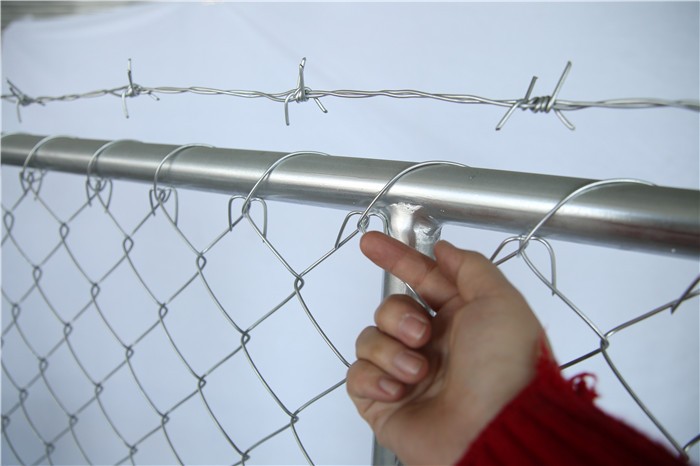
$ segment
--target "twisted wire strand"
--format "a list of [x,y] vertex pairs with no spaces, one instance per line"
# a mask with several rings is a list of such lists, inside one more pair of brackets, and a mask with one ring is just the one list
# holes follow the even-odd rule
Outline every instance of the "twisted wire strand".
[[285,125],[290,126],[289,102],[303,103],[312,99],[323,113],[329,112],[320,100],[330,97],[345,99],[363,99],[381,97],[396,99],[427,99],[458,104],[488,105],[509,108],[496,126],[495,130],[501,130],[516,109],[536,113],[554,113],[567,128],[574,131],[575,127],[564,115],[565,112],[594,108],[634,110],[665,107],[690,110],[700,113],[700,102],[696,99],[620,98],[592,101],[558,99],[558,96],[573,64],[568,62],[551,95],[532,96],[537,77],[533,77],[523,99],[496,99],[467,94],[437,93],[411,89],[359,90],[346,89],[332,90],[313,90],[305,85],[304,71],[306,63],[306,57],[300,61],[296,87],[283,92],[268,92],[252,90],[220,89],[202,86],[179,87],[175,86],[143,86],[133,82],[131,60],[127,64],[127,84],[122,86],[56,96],[31,97],[20,90],[18,86],[7,79],[10,93],[1,95],[2,99],[15,104],[17,117],[21,123],[20,108],[36,104],[43,105],[54,102],[65,102],[109,96],[120,98],[125,118],[130,118],[126,102],[127,98],[134,98],[143,94],[159,101],[158,95],[171,95],[186,94],[224,96],[248,99],[265,99],[284,104]]

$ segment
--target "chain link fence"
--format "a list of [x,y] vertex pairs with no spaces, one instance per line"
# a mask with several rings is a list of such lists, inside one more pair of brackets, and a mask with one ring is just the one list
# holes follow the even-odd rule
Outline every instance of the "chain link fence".
[[[380,294],[381,274],[360,257],[356,242],[364,227],[383,228],[382,221],[369,223],[367,214],[288,204],[261,198],[255,187],[247,196],[228,196],[162,186],[133,182],[3,166],[2,214],[2,463],[7,464],[117,464],[196,463],[229,464],[366,463],[372,438],[344,393],[345,370],[354,359],[354,338],[369,323]],[[687,283],[675,284],[660,298],[652,294],[650,306],[604,315],[575,304],[588,297],[570,295],[564,278],[576,277],[580,264],[566,264],[569,245],[538,238],[536,229],[504,239],[502,234],[447,226],[443,235],[463,247],[467,241],[492,257],[521,288],[545,322],[557,352],[558,342],[585,336],[578,347],[558,354],[565,366],[577,370],[594,360],[610,370],[600,378],[613,381],[678,452],[691,452],[698,436],[686,427],[698,421],[698,405],[647,404],[646,384],[630,378],[629,356],[615,352],[617,339],[655,325],[652,341],[636,335],[631,357],[642,365],[649,360],[639,349],[653,347],[653,353],[668,353],[672,364],[685,365],[687,353],[697,355],[697,262],[672,258],[668,264],[690,271]],[[664,391],[698,393],[697,368],[689,367],[684,387],[666,378]],[[694,347],[673,336],[695,321]],[[632,293],[647,293],[622,284],[619,294]],[[663,381],[663,376],[652,367],[646,375]],[[674,418],[676,412],[684,412],[680,428]],[[608,287],[603,283],[591,283],[592,291]]]

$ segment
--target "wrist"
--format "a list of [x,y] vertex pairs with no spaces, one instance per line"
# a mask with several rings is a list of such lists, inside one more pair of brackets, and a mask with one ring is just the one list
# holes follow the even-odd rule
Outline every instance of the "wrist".
[[[454,420],[454,444],[461,447],[449,464],[455,464],[502,413],[536,383],[537,379],[544,372],[550,377],[561,378],[558,366],[551,353],[545,334],[542,330],[539,336],[531,345],[532,350],[521,353],[511,360],[499,360],[495,358],[484,363],[495,368],[501,368],[506,370],[490,370],[487,375],[474,380],[467,380],[446,397],[449,401],[445,405],[453,408],[446,413]],[[487,374],[485,370],[480,374]],[[458,439],[461,433],[462,438]]]

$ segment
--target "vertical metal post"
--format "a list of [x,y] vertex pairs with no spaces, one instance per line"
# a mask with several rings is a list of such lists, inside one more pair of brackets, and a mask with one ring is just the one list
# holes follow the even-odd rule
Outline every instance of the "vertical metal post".
[[[429,256],[433,257],[433,249],[440,237],[441,227],[433,218],[425,214],[424,209],[418,206],[403,203],[388,205],[382,210],[388,221],[388,234],[393,237]],[[392,466],[401,464],[395,454],[378,443],[375,437],[373,447],[372,464],[376,466]],[[405,294],[410,293],[403,282],[390,274],[384,273],[383,298],[394,294]]]

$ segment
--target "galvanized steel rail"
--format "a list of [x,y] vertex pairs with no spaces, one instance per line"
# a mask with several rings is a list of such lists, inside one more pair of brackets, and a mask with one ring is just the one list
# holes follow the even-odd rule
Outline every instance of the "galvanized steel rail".
[[[451,223],[513,233],[528,232],[555,205],[573,191],[592,182],[584,179],[474,168],[437,165],[412,172],[401,179],[382,197],[379,208],[403,202],[420,207],[420,211],[438,224]],[[548,238],[697,258],[700,253],[700,192],[695,190],[628,184],[592,191],[566,204],[538,231],[538,235]],[[413,164],[409,162],[318,155],[310,154],[282,163],[259,189],[259,194],[270,200],[279,200],[348,209],[364,209],[392,177]],[[96,176],[151,182],[163,158],[179,146],[121,141],[104,150],[93,160],[96,151],[110,141],[57,137],[46,141],[36,150],[26,166],[86,175],[92,159],[91,172]],[[159,184],[231,194],[247,194],[269,166],[287,154],[275,152],[199,147],[191,147],[182,150],[164,164],[159,173]],[[2,164],[24,166],[29,154],[45,136],[14,134],[2,137]]]

